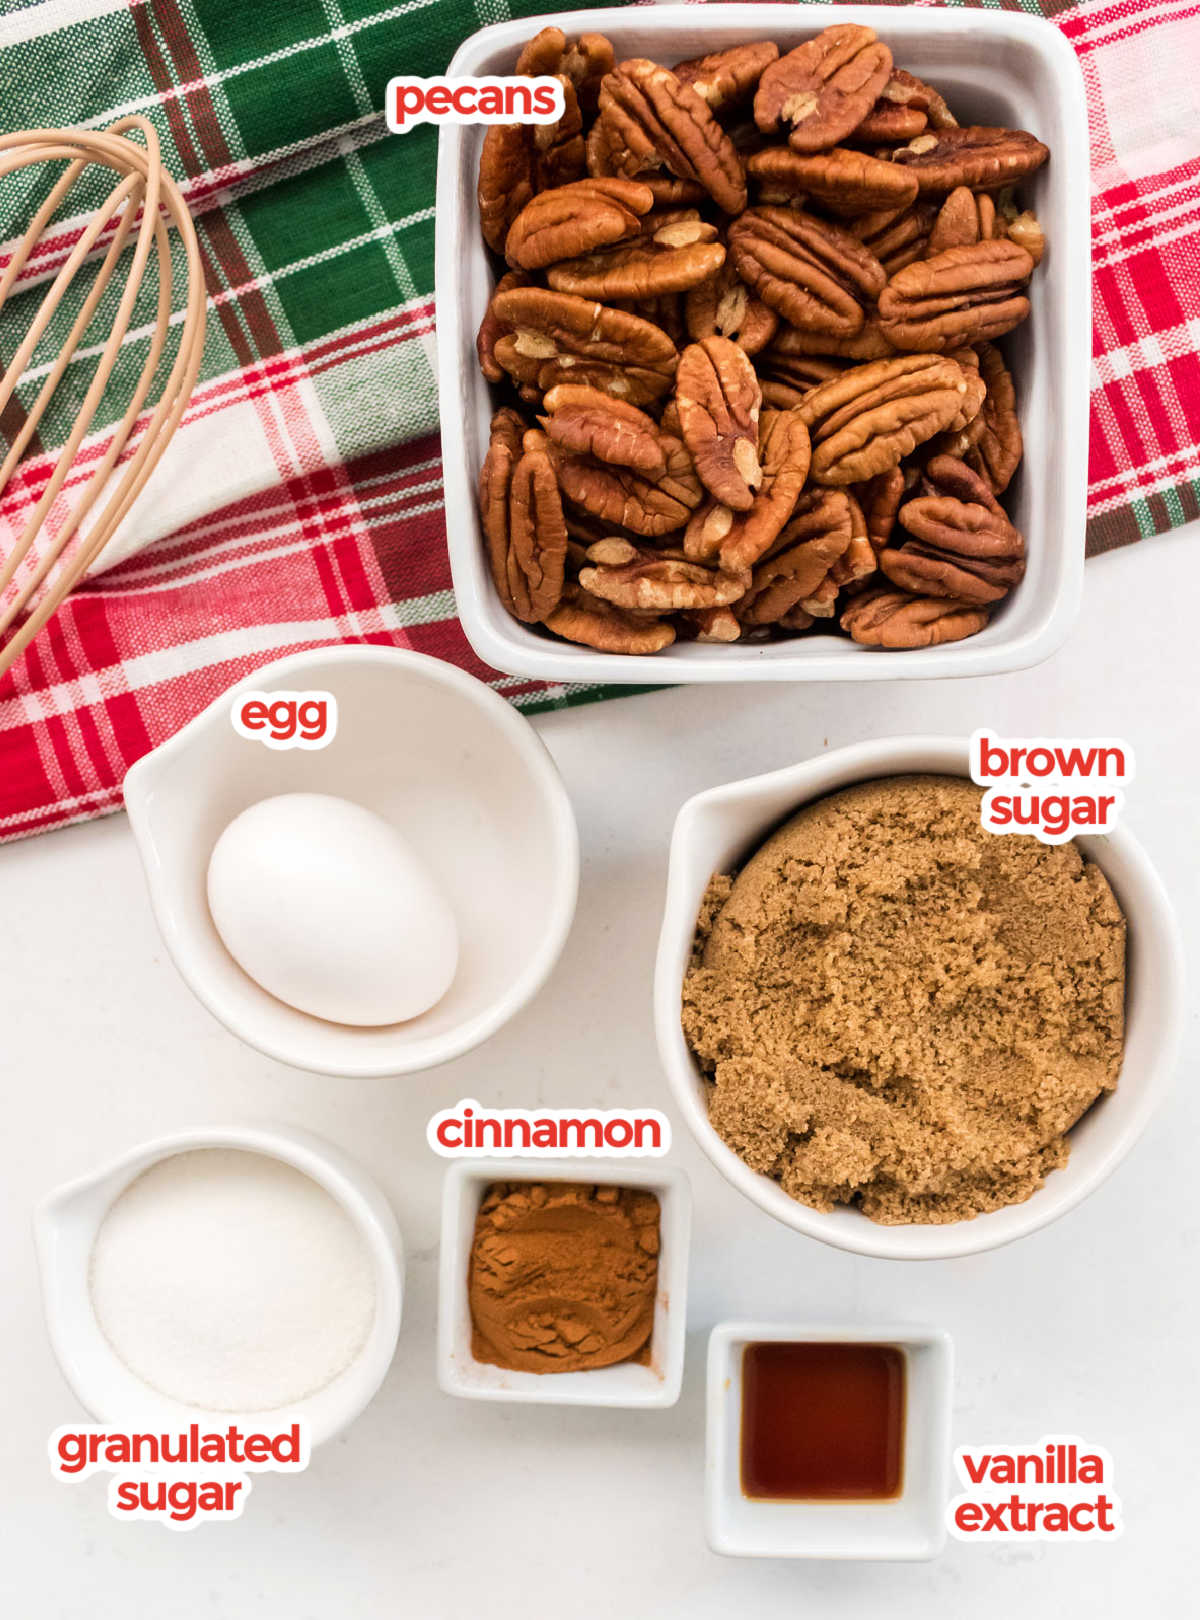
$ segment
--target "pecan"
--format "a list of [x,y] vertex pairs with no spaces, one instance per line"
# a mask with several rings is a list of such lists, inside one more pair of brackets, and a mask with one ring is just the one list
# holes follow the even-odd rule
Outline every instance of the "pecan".
[[879,297],[878,308],[881,330],[897,347],[920,352],[933,352],[995,338],[1011,330],[1029,315],[1030,302],[1023,289],[1033,271],[1031,255],[1016,244],[1002,239],[949,249],[933,258],[908,264],[891,278]]
[[571,384],[560,384],[548,392],[543,403],[548,415],[541,419],[551,440],[569,452],[590,455],[609,464],[628,467],[651,479],[666,473],[666,459],[656,423],[642,411],[590,387]]
[[981,375],[979,357],[974,348],[952,349],[947,356],[958,364],[963,371],[966,382],[966,389],[960,409],[946,431],[947,435],[956,437],[969,447],[982,429],[982,425],[976,426],[986,395],[986,383]]
[[653,207],[653,195],[647,187],[633,180],[608,178],[582,180],[537,194],[510,224],[504,251],[510,265],[531,271],[579,256],[639,234],[642,218]]
[[682,82],[691,86],[714,112],[735,106],[750,96],[756,87],[764,70],[779,57],[779,49],[774,43],[764,41],[737,46],[676,64],[673,72]]
[[870,111],[848,138],[858,143],[888,147],[910,141],[925,131],[928,121],[926,113],[918,108],[889,99],[888,92],[896,80],[894,76]]
[[604,652],[637,655],[648,655],[660,651],[675,640],[674,627],[665,621],[632,616],[592,595],[577,584],[566,587],[561,603],[545,619],[546,628],[566,640]]
[[771,355],[796,356],[822,356],[859,362],[895,357],[896,349],[883,334],[878,322],[870,316],[859,331],[848,337],[843,337],[785,326],[777,334],[770,347]]
[[958,128],[958,123],[941,94],[937,90],[908,71],[896,68],[883,92],[883,98],[896,104],[919,110],[925,114],[929,128],[939,130]]
[[968,126],[944,128],[936,134],[928,132],[890,153],[891,161],[907,166],[915,173],[921,192],[947,193],[960,185],[987,190],[1011,184],[1039,168],[1049,158],[1049,149],[1028,132],[991,127]]
[[739,156],[703,98],[668,69],[636,57],[620,64],[601,85],[598,146],[603,146],[604,161],[620,174],[635,176],[646,169],[665,167],[673,176],[700,183],[720,207],[728,213],[739,213],[746,203],[745,176]]
[[887,46],[878,41],[871,28],[842,24],[831,27],[770,65],[762,74],[753,106],[758,129],[769,135],[788,125],[790,145],[797,151],[816,151],[838,144],[867,116],[892,74],[892,55]]
[[565,43],[562,58],[556,71],[566,76],[575,88],[580,109],[586,123],[594,118],[597,112],[600,86],[604,77],[614,69],[615,54],[609,39],[597,33],[584,33],[571,46]]
[[574,86],[563,76],[564,113],[554,124],[511,124],[490,126],[485,133],[480,155],[477,194],[482,234],[489,247],[503,255],[510,225],[536,193],[576,181],[584,175],[586,168],[581,116]]
[[644,550],[633,560],[618,566],[595,566],[582,571],[579,583],[586,591],[627,611],[660,613],[727,607],[744,595],[746,578],[706,568],[679,557]]
[[986,479],[993,493],[998,495],[1006,490],[1022,459],[1023,439],[1017,412],[1014,382],[999,351],[991,344],[983,343],[979,350],[980,373],[986,388],[985,397],[977,419],[980,429],[964,458],[975,472]]
[[892,533],[900,506],[906,491],[906,480],[903,470],[897,465],[855,487],[855,496],[863,512],[868,537],[876,555],[884,549]]
[[936,213],[934,206],[927,202],[920,201],[900,209],[875,209],[849,222],[848,228],[880,262],[889,278],[899,269],[924,255]]
[[675,397],[683,437],[702,483],[717,499],[736,511],[747,510],[754,502],[754,491],[763,479],[757,448],[761,394],[754,370],[742,349],[728,339],[716,335],[686,347],[679,358]]
[[635,405],[656,400],[670,388],[677,361],[675,346],[659,328],[634,315],[584,299],[538,287],[522,287],[496,293],[491,304],[495,318],[509,328],[509,334],[495,344],[495,359],[518,382],[535,386],[544,393],[561,381],[584,382]]
[[799,210],[767,207],[749,209],[728,228],[729,249],[736,269],[751,290],[792,325],[836,337],[850,337],[865,325],[865,305],[877,299],[887,282],[881,264],[850,233]]
[[760,358],[758,369],[764,404],[780,409],[789,409],[799,404],[811,389],[840,374],[844,367],[839,361],[812,356],[792,356],[770,350]]
[[894,584],[916,593],[984,605],[999,600],[1025,575],[1025,541],[997,502],[986,482],[961,461],[947,456],[933,457],[925,472],[931,491],[903,504],[898,519],[911,537],[898,547],[885,549],[879,558],[881,569]]
[[583,457],[560,455],[557,462],[559,481],[569,500],[606,523],[617,524],[640,536],[661,536],[683,527],[703,499],[703,491],[683,442],[663,434],[659,440],[666,459],[666,473],[651,481],[626,468],[608,466]]
[[951,599],[922,597],[885,588],[856,597],[841,614],[840,623],[856,643],[891,649],[914,649],[962,640],[981,631],[988,622],[988,611],[972,604]]
[[480,498],[491,572],[506,609],[524,623],[543,621],[558,603],[563,591],[567,536],[555,472],[545,451],[537,446],[522,448],[522,424],[516,412],[503,410],[493,418],[491,440],[480,478]]
[[[494,384],[502,382],[506,374],[495,357],[495,348],[500,339],[509,334],[509,329],[494,314],[493,308],[490,303],[479,326],[476,341],[476,351],[480,369],[486,380]],[[509,271],[501,277],[495,288],[496,292],[529,285],[531,279],[526,273]]]
[[963,246],[992,239],[997,236],[995,204],[986,193],[973,193],[968,187],[956,187],[947,197],[939,211],[929,236],[926,256],[934,257],[950,247]]
[[801,154],[786,148],[770,148],[748,158],[747,172],[775,199],[793,203],[806,197],[815,198],[829,210],[840,215],[857,215],[873,210],[905,208],[917,199],[916,176],[899,166],[849,148],[835,147],[821,153]]
[[851,368],[812,391],[797,409],[813,433],[812,477],[819,483],[842,485],[864,481],[897,465],[918,445],[947,428],[961,411],[968,384],[961,367],[948,358],[918,353]]
[[1003,234],[1029,252],[1035,266],[1040,263],[1045,251],[1045,234],[1036,216],[1030,209],[1019,213],[1010,201],[1004,203],[1000,210],[1000,227],[995,234]]
[[551,288],[605,301],[638,301],[686,291],[709,279],[725,262],[725,247],[716,240],[717,230],[692,210],[662,218],[650,217],[638,237],[604,250],[554,264],[547,273]]
[[694,633],[694,639],[703,643],[730,643],[739,639],[743,628],[730,607],[719,607],[699,610],[685,615],[685,622]]
[[851,543],[852,531],[849,499],[843,491],[811,491],[801,497],[795,515],[778,541],[754,570],[749,588],[735,610],[742,622],[753,625],[771,624],[801,605],[810,614],[809,600],[814,598]]
[[684,309],[687,332],[693,341],[716,335],[735,340],[747,355],[756,356],[771,340],[779,325],[778,316],[759,299],[752,295],[731,264],[725,263],[715,275],[687,293]]
[[[763,413],[760,424],[760,452],[764,480],[751,508],[746,513],[731,514],[727,532],[717,535],[721,525],[714,516],[709,522],[709,534],[693,538],[691,527],[685,539],[685,551],[692,540],[693,548],[688,554],[710,556],[711,538],[717,538],[721,566],[731,573],[740,573],[750,568],[771,549],[795,510],[809,470],[810,444],[807,428],[797,410],[771,410]],[[729,511],[721,506],[716,512]]]

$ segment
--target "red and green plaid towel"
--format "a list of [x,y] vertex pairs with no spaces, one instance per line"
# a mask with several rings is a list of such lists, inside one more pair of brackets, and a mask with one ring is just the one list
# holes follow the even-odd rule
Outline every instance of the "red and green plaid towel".
[[[468,667],[529,711],[605,694],[505,678],[478,665],[455,619],[445,552],[433,368],[432,264],[435,130],[424,125],[397,141],[378,113],[389,76],[441,72],[461,40],[483,24],[546,10],[545,0],[125,0],[41,0],[0,14],[0,99],[4,128],[104,123],[135,110],[151,118],[197,218],[211,303],[204,367],[185,424],[121,537],[121,560],[86,582],[0,686],[0,839],[17,837],[119,808],[124,771],[240,676],[285,653],[328,642],[366,640],[415,647]],[[1200,52],[1200,2],[1005,0],[1052,17],[1077,49],[1089,89],[1094,197],[1095,329],[1089,548],[1097,552],[1168,529],[1200,514],[1200,134],[1195,85]],[[0,552],[47,480],[70,404],[68,393],[0,504]],[[10,354],[40,288],[70,250],[78,217],[55,225],[0,324],[0,356]],[[28,173],[0,181],[0,266],[38,191]],[[114,420],[146,339],[135,320],[104,420]],[[0,427],[11,438],[35,392],[53,331]],[[104,450],[101,424],[84,448],[92,461]],[[77,397],[86,380],[82,365],[67,378]]]

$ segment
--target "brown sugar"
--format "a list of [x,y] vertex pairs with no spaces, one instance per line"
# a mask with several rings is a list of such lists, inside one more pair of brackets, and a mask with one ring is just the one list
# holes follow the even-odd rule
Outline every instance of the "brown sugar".
[[1125,920],[1104,875],[1070,843],[1049,847],[1026,835],[992,835],[980,826],[980,790],[964,778],[908,775],[861,784],[806,807],[758,849],[737,876],[712,879],[699,919],[694,962],[683,987],[683,1026],[689,1044],[710,1081],[708,1114],[719,1135],[751,1167],[776,1179],[792,1197],[823,1210],[852,1202],[878,1223],[947,1223],[1027,1199],[1069,1156],[1067,1133],[1096,1099],[1116,1086],[1123,1046]]
[[633,1359],[647,1361],[656,1302],[661,1209],[654,1193],[605,1185],[550,1183],[495,1183],[487,1189],[477,1217],[468,1276],[474,1359],[514,1370],[548,1373],[598,1368]]

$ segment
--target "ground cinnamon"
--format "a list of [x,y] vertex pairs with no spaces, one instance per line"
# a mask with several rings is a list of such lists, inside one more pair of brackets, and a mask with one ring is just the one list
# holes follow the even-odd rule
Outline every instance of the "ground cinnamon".
[[495,1183],[487,1189],[478,1214],[469,1265],[469,1294],[475,1359],[510,1369],[540,1373],[575,1371],[648,1358],[657,1287],[660,1211],[657,1196],[643,1191],[589,1183]]

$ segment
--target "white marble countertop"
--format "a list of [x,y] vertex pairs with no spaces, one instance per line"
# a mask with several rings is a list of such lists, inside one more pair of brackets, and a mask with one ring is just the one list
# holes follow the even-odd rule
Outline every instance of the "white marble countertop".
[[[116,1620],[145,1613],[159,1620],[461,1620],[478,1615],[559,1614],[569,1620],[852,1612],[922,1619],[1165,1613],[1190,1589],[1200,1301],[1193,1145],[1200,1136],[1200,1029],[1191,1013],[1175,1092],[1132,1155],[1085,1205],[1034,1238],[978,1258],[916,1266],[849,1257],[784,1230],[729,1189],[679,1126],[673,1160],[689,1170],[696,1200],[688,1362],[680,1405],[650,1413],[472,1404],[441,1395],[432,1375],[440,1163],[423,1142],[427,1116],[465,1095],[510,1104],[668,1104],[651,1037],[650,982],[671,822],[691,792],[859,739],[916,731],[1124,735],[1138,756],[1126,814],[1176,897],[1193,965],[1200,931],[1195,833],[1200,795],[1196,604],[1200,596],[1200,534],[1184,532],[1090,563],[1083,621],[1064,650],[1039,670],[971,682],[673,690],[545,717],[537,723],[561,768],[578,813],[585,865],[577,920],[561,964],[536,1002],[481,1050],[435,1073],[405,1080],[352,1082],[295,1073],[239,1045],[184,989],[155,932],[129,830],[121,816],[0,849],[5,1155],[0,1187],[0,1612],[14,1620]],[[306,1125],[356,1153],[392,1197],[409,1249],[408,1292],[398,1357],[374,1406],[300,1478],[261,1477],[242,1521],[185,1535],[109,1519],[99,1479],[68,1490],[52,1481],[44,1456],[49,1431],[80,1414],[47,1347],[29,1226],[31,1206],[53,1186],[147,1136],[193,1124],[259,1118]],[[708,1552],[701,1531],[704,1343],[714,1322],[739,1315],[926,1322],[949,1329],[958,1348],[954,1442],[1035,1441],[1046,1431],[1076,1431],[1113,1453],[1127,1529],[1122,1541],[1096,1546],[967,1547],[954,1543],[931,1565],[876,1566],[728,1561]]]

